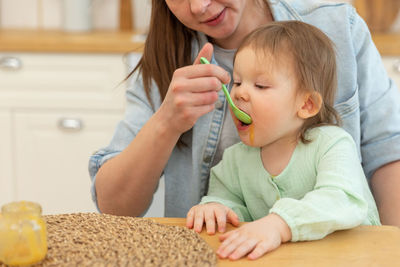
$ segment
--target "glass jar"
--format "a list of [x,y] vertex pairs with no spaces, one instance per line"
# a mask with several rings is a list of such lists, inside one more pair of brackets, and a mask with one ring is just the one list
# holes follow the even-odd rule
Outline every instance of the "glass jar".
[[41,215],[42,211],[41,206],[37,203],[26,201],[21,201],[19,202],[12,202],[2,206],[0,221],[0,261],[7,265],[14,266],[19,266],[30,265],[38,262],[45,258],[47,251],[47,234],[45,222]]

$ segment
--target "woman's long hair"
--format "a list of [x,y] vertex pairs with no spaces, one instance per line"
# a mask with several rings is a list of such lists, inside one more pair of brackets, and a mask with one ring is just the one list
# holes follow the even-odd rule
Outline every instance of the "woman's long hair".
[[128,77],[138,70],[142,76],[144,89],[150,102],[154,109],[154,103],[151,102],[150,95],[151,85],[153,79],[157,86],[162,100],[164,99],[170,83],[174,71],[178,68],[191,64],[192,40],[196,37],[196,33],[182,24],[172,13],[169,9],[164,0],[152,0],[152,7],[149,31],[146,40],[142,57]]

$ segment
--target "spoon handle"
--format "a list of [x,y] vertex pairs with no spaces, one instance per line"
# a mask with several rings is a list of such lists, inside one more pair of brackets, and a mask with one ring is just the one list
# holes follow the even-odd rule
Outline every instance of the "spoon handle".
[[229,92],[226,87],[225,84],[222,84],[222,89],[225,95],[227,100],[232,108],[233,105],[234,107],[235,105],[232,100],[230,96]]
[[[230,96],[229,92],[226,87],[225,84],[222,84],[222,89],[228,101],[231,106],[235,106]],[[200,60],[201,63],[204,64],[210,64],[210,63],[205,57],[201,57]]]

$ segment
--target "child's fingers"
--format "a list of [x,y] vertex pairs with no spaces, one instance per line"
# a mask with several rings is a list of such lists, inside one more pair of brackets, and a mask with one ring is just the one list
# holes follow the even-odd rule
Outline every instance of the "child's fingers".
[[200,212],[198,209],[194,216],[194,224],[193,228],[196,232],[200,233],[202,230],[203,225],[204,221],[204,211],[201,210]]
[[235,250],[229,257],[229,259],[234,260],[236,260],[244,256],[248,253],[254,249],[257,244],[258,241],[255,239],[247,239],[247,240],[240,244]]
[[219,236],[219,239],[221,242],[225,240],[231,236],[233,234],[237,232],[237,230],[234,230],[227,232]]
[[222,245],[218,248],[217,253],[221,258],[225,258],[229,256],[232,252],[236,250],[242,243],[246,241],[246,237],[237,233],[236,233],[234,234],[233,234],[221,244]]
[[216,209],[215,211],[215,215],[218,227],[218,231],[221,233],[224,233],[226,228],[226,222],[227,216],[224,210],[222,209]]
[[233,224],[235,226],[239,226],[239,220],[238,216],[233,210],[229,209],[227,214],[227,218],[229,222]]
[[191,208],[187,214],[186,224],[187,228],[191,229],[192,227],[193,229],[194,217],[194,208]]
[[273,249],[269,244],[267,241],[262,241],[258,243],[252,252],[248,255],[248,259],[253,260],[254,260],[260,257],[269,251]]
[[214,210],[209,208],[205,210],[205,220],[204,218],[206,225],[206,229],[208,234],[215,234],[215,221]]

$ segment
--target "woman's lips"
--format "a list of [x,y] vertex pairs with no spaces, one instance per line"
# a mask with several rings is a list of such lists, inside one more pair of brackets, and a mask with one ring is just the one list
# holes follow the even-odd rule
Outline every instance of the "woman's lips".
[[226,10],[226,8],[224,8],[221,13],[220,12],[217,16],[203,22],[205,24],[208,26],[215,26],[222,22],[225,16]]

